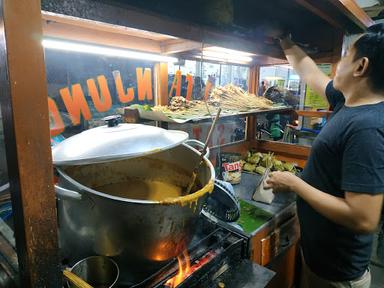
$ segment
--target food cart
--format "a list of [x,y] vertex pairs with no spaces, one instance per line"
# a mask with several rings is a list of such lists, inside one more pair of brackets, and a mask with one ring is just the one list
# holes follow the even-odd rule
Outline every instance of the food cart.
[[[248,93],[256,93],[258,86],[259,67],[263,65],[284,63],[282,53],[274,41],[268,37],[267,30],[277,22],[286,27],[313,52],[315,59],[320,62],[336,63],[341,53],[342,37],[345,32],[354,33],[361,31],[373,22],[353,1],[269,1],[261,4],[254,1],[196,1],[180,4],[163,0],[161,6],[154,1],[89,1],[16,1],[3,0],[0,5],[2,22],[1,53],[1,106],[9,183],[12,201],[14,230],[16,242],[2,241],[3,254],[13,261],[2,261],[15,270],[15,256],[12,251],[16,245],[20,287],[62,287],[62,260],[59,251],[58,225],[50,140],[66,130],[66,121],[84,127],[84,120],[92,120],[92,114],[110,111],[108,85],[112,82],[117,95],[113,95],[122,108],[132,101],[132,97],[158,105],[167,105],[169,100],[168,61],[178,62],[180,58],[203,57],[203,50],[212,46],[243,51],[251,54],[252,61],[240,64],[249,68]],[[234,232],[226,226],[206,240],[210,243],[218,238],[223,239],[221,248],[230,247],[240,255],[262,265],[266,265],[277,273],[270,287],[293,287],[297,235],[293,231],[297,225],[292,199],[283,199],[282,205],[268,207],[260,205],[260,209],[268,210],[273,220],[265,222],[254,231],[247,233]],[[309,152],[309,148],[295,145],[256,140],[257,116],[267,111],[249,111],[245,113],[229,113],[223,117],[241,117],[247,119],[244,140],[213,146],[211,153],[213,163],[217,153],[226,151],[244,154],[252,148],[260,152],[273,152],[283,160],[293,161],[302,167]],[[92,51],[88,45],[102,45],[104,49],[101,53],[123,52],[127,49],[169,57],[152,60],[150,67],[134,67],[136,84],[124,88],[122,68],[117,70],[119,63],[111,61],[109,71],[87,71],[87,67],[78,75],[78,69]],[[69,63],[67,54],[53,53],[51,49],[62,50],[68,40],[89,49]],[[238,186],[237,193],[248,199],[254,179],[247,175],[247,185]],[[8,229],[1,237],[12,238]],[[133,116],[124,110],[124,114],[128,120]],[[10,269],[5,269],[4,275],[11,275]],[[136,114],[135,121],[144,118]],[[163,127],[165,121],[156,118]],[[209,263],[211,253],[204,258]],[[173,89],[180,94],[177,84]],[[84,97],[85,86],[89,97]],[[152,283],[150,287],[163,287]],[[65,109],[68,120],[62,113]],[[195,119],[203,122],[210,119]],[[48,85],[53,78],[54,85]],[[66,73],[61,72],[64,65]],[[88,104],[93,102],[92,110]]]

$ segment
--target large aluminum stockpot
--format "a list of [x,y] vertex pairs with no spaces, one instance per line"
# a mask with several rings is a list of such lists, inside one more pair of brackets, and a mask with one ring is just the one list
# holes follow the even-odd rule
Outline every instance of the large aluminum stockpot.
[[113,257],[122,269],[129,266],[131,271],[140,267],[140,271],[151,269],[151,265],[165,261],[181,253],[189,243],[193,235],[194,224],[201,211],[203,203],[208,195],[213,189],[215,174],[213,166],[205,156],[204,163],[200,166],[197,182],[201,184],[192,194],[175,198],[171,198],[158,201],[122,198],[98,191],[96,188],[107,184],[122,183],[133,178],[142,178],[163,181],[181,187],[187,187],[194,167],[199,160],[200,152],[190,146],[184,142],[174,147],[151,154],[147,153],[143,156],[105,162],[99,160],[95,163],[84,164],[79,163],[72,165],[55,165],[59,177],[57,185],[55,186],[58,200],[58,212],[60,244],[62,257],[72,263],[82,258],[95,254]]

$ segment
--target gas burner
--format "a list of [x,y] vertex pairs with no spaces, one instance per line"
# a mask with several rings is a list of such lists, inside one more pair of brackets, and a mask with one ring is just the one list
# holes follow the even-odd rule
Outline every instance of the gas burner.
[[[265,268],[246,260],[248,257],[248,239],[244,236],[206,220],[199,224],[200,229],[191,243],[190,247],[175,259],[170,262],[141,282],[133,285],[123,286],[121,287],[138,288],[215,288],[221,283],[230,288],[246,286],[238,286],[238,283],[248,281],[246,284],[258,282],[260,285],[260,269],[264,269],[263,273],[263,277],[268,280],[266,283],[272,278],[274,273]],[[241,278],[235,282],[233,280],[237,274]],[[235,284],[228,285],[232,280]],[[265,287],[263,286],[253,286],[256,287]]]

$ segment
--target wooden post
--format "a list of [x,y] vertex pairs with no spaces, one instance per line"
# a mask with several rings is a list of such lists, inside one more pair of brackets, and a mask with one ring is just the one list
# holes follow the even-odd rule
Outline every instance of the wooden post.
[[159,105],[164,106],[168,105],[168,63],[159,63],[155,65],[155,76],[156,90],[155,105]]
[[[260,67],[259,65],[255,65],[251,67],[250,68],[249,72],[248,87],[248,92],[257,95],[258,88],[259,84],[259,79]],[[247,117],[246,128],[246,139],[247,141],[251,141],[255,140],[256,136],[257,122],[257,116],[253,115],[254,116],[249,116]]]
[[53,174],[50,143],[49,116],[48,112],[46,79],[44,57],[42,45],[41,4],[39,0],[0,0],[0,52],[0,100],[4,125],[4,132],[14,220],[15,233],[20,275],[20,287],[62,287],[59,265],[56,204],[53,182]]
[[[156,91],[155,96],[155,105],[166,106],[168,105],[168,63],[157,63],[155,66],[155,91]],[[160,121],[157,121],[156,124],[158,126],[165,129],[168,129],[168,123]]]
[[259,65],[255,65],[249,68],[249,72],[248,87],[248,92],[257,95],[258,88],[259,84],[260,72],[260,67]]

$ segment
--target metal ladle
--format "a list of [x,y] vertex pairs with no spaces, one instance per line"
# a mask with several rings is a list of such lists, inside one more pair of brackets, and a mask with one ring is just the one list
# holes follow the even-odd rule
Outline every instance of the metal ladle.
[[216,125],[217,121],[219,118],[221,112],[221,108],[219,108],[217,112],[216,116],[211,126],[206,139],[204,147],[201,153],[197,164],[194,169],[192,173],[191,180],[188,185],[186,191],[186,195],[190,194],[192,188],[196,180],[198,173],[199,168],[202,163],[203,163],[203,159],[207,149],[209,140],[210,140],[212,133]]

